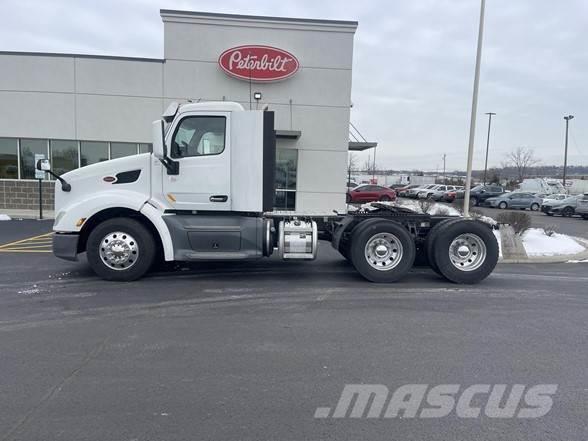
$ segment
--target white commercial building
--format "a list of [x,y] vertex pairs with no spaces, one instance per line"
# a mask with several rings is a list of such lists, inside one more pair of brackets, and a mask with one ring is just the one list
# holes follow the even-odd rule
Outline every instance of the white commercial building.
[[353,46],[357,22],[266,17],[160,10],[164,25],[164,59],[153,59],[44,53],[0,52],[0,202],[0,208],[31,208],[35,205],[34,154],[50,155],[55,171],[63,172],[92,163],[149,150],[151,124],[172,101],[196,101],[223,100],[240,102],[245,108],[266,106],[276,114],[277,147],[276,208],[312,212],[346,208],[344,196],[349,139]]

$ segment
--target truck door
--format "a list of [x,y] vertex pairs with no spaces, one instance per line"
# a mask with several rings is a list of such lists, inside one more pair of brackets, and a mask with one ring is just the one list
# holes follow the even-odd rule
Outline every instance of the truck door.
[[230,130],[230,112],[210,112],[204,113],[193,112],[184,114],[171,128],[166,142],[171,159],[179,163],[179,175],[169,175],[167,170],[163,169],[163,195],[175,210],[200,210],[227,211],[231,209]]

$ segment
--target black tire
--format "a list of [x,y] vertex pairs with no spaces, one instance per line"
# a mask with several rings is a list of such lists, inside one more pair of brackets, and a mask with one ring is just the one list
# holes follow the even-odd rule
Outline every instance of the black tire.
[[[394,282],[402,278],[413,266],[416,255],[416,249],[414,241],[412,237],[402,225],[396,222],[384,219],[370,219],[357,226],[353,231],[350,251],[351,261],[356,269],[363,277],[372,282],[381,283],[385,283]],[[388,239],[382,238],[385,240],[395,241],[401,245],[401,255],[398,260],[390,259],[392,266],[387,270],[376,269],[368,260],[366,251],[366,247],[371,240],[375,240],[376,235],[388,236]],[[396,250],[400,248],[392,248]]]
[[351,201],[351,196],[348,194],[346,194],[346,203],[350,203]]
[[575,211],[574,208],[567,206],[569,207],[565,207],[561,212],[562,216],[566,217],[570,217],[573,216]]
[[533,211],[539,211],[540,207],[541,206],[537,203],[533,203],[532,205],[531,203],[530,210]]
[[479,204],[479,202],[477,198],[473,197],[471,198],[470,199],[470,206],[478,206]]
[[[117,281],[132,281],[141,278],[151,267],[154,261],[156,253],[156,245],[151,233],[144,225],[133,219],[120,217],[107,220],[96,226],[89,235],[86,248],[87,250],[87,259],[93,271],[103,279]],[[108,235],[122,233],[121,238],[127,239],[127,235],[134,240],[129,243],[136,247],[135,255],[129,254],[128,260],[119,265],[109,265],[100,255],[103,239],[104,241]]]
[[588,214],[584,214],[583,216],[582,214],[582,218],[585,220],[588,220]]
[[[448,224],[437,234],[433,244],[433,258],[441,274],[447,279],[455,283],[464,284],[474,284],[479,282],[486,278],[494,269],[498,261],[499,253],[499,248],[498,243],[491,229],[485,224],[479,221],[474,220],[462,219],[462,220]],[[450,255],[451,246],[454,240],[463,235],[467,237],[475,237],[477,241],[481,241],[486,249],[485,258],[476,257],[479,246],[470,246],[470,256],[475,264],[475,259],[480,259],[479,265],[469,271],[461,268],[458,262],[454,263]],[[468,255],[464,258],[468,259]],[[468,265],[467,260],[465,265]]]
[[499,203],[498,208],[501,209],[506,209],[508,205],[506,202],[503,201]]
[[447,219],[436,224],[429,232],[426,238],[424,247],[428,263],[431,268],[437,274],[442,276],[434,257],[434,243],[435,239],[441,230],[442,231],[448,224],[463,220],[460,217],[455,219]]
[[389,197],[390,196],[384,195],[380,197],[380,201],[391,201],[391,198]]

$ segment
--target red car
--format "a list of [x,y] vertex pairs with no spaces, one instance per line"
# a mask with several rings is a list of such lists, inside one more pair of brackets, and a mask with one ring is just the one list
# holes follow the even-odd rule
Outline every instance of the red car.
[[396,192],[389,188],[377,185],[369,184],[361,185],[353,189],[348,190],[346,199],[348,203],[361,203],[377,201],[392,201],[396,199]]

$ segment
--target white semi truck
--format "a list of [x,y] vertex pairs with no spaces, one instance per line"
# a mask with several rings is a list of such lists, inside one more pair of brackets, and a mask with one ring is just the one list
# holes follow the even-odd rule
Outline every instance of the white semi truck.
[[78,255],[85,252],[90,266],[101,277],[109,280],[132,281],[146,274],[158,258],[167,261],[240,260],[267,257],[277,252],[282,259],[315,259],[320,239],[327,240],[348,260],[363,277],[372,282],[393,282],[403,277],[417,261],[426,262],[439,274],[455,283],[476,283],[487,277],[494,269],[498,259],[498,245],[489,225],[476,220],[416,213],[400,207],[374,203],[369,209],[360,209],[351,213],[314,216],[306,214],[274,211],[276,138],[273,111],[246,111],[240,104],[228,102],[205,102],[201,103],[172,104],[158,121],[153,122],[153,152],[94,164],[57,176],[51,171],[49,161],[39,161],[36,167],[56,177],[53,251],[56,256],[68,260],[77,260]]

